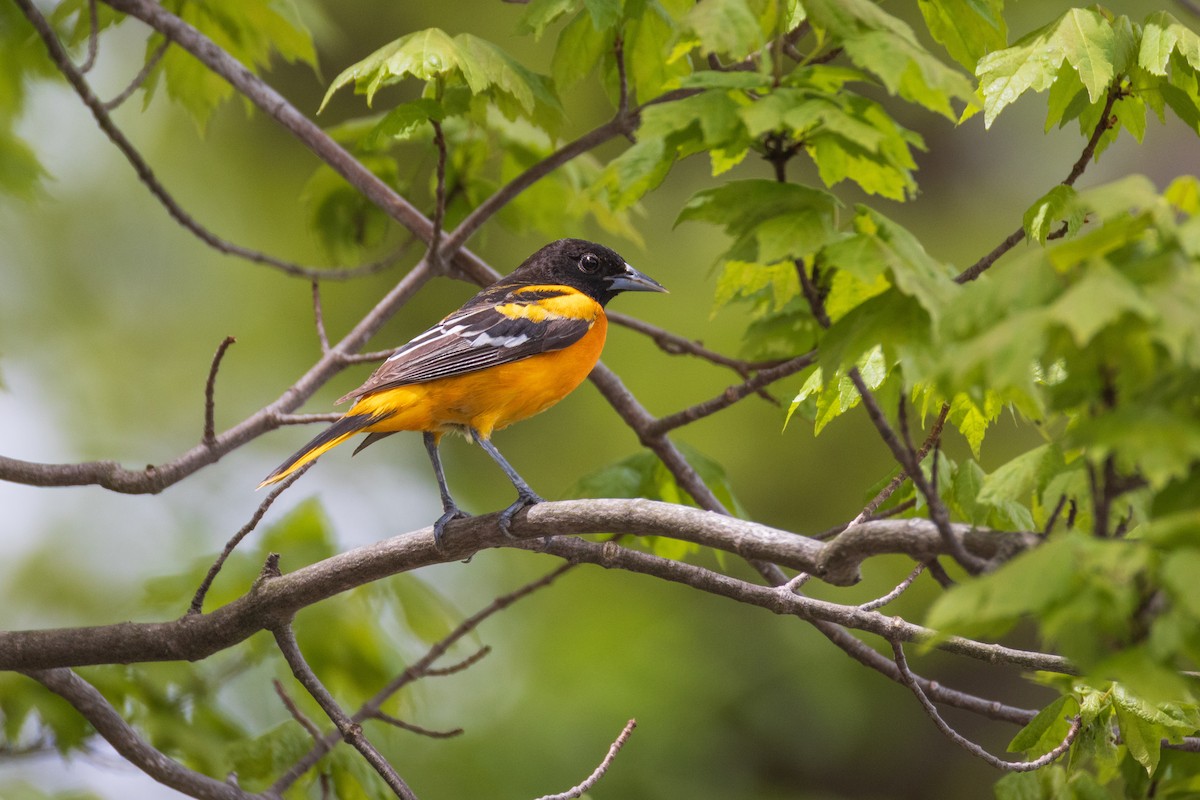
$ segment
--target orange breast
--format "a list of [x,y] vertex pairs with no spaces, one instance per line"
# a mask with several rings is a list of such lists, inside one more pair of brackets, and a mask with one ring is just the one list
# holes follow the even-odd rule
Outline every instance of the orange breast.
[[542,412],[562,399],[584,380],[597,362],[606,339],[607,321],[601,311],[596,317],[589,332],[580,340],[565,349],[541,354],[515,362],[470,373],[387,390],[363,397],[351,408],[351,413],[392,413],[389,417],[363,430],[383,432],[411,430],[441,432],[465,425],[473,428],[484,438],[489,438],[493,431]]

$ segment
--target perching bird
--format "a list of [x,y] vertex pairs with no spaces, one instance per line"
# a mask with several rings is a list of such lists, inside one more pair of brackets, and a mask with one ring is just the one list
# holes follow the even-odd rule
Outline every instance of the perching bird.
[[562,239],[541,248],[510,274],[486,288],[434,326],[398,349],[358,388],[337,401],[355,400],[348,412],[273,471],[259,487],[276,482],[357,433],[369,434],[354,452],[398,431],[421,431],[439,486],[444,512],[434,525],[435,541],[440,543],[447,522],[465,516],[450,496],[437,448],[445,432],[460,432],[481,446],[504,471],[518,491],[518,499],[501,513],[500,525],[506,533],[513,516],[522,508],[542,501],[490,441],[493,432],[550,408],[580,384],[595,366],[605,342],[607,325],[604,307],[620,291],[667,291],[660,284],[627,264],[621,256],[605,246],[578,239]]

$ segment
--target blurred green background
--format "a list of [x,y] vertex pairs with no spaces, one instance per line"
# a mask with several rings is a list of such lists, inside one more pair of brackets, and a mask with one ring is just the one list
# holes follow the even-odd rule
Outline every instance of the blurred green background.
[[[988,796],[997,774],[940,737],[907,691],[862,668],[801,623],[639,577],[585,567],[485,624],[478,638],[495,652],[466,673],[422,682],[403,697],[409,720],[432,728],[466,727],[464,736],[442,742],[400,733],[382,734],[400,771],[421,797],[529,797],[567,788],[589,773],[629,717],[640,727],[594,796],[614,798],[906,798]],[[279,395],[318,355],[307,282],[210,251],[170,220],[61,81],[38,83],[20,129],[52,175],[36,203],[0,202],[0,454],[43,463],[114,459],[129,467],[169,460],[198,441],[203,425],[203,386],[213,351],[225,335],[237,336],[217,383],[217,428],[228,427]],[[46,490],[0,483],[0,628],[168,618],[173,612],[148,603],[147,584],[212,558],[258,506],[257,481],[313,432],[289,427],[262,438],[158,496],[124,496],[96,488]],[[298,198],[318,162],[275,123],[228,103],[202,136],[185,113],[158,96],[145,112],[136,97],[115,114],[171,192],[201,223],[233,242],[305,263],[328,264]],[[957,128],[931,115],[904,111],[899,119],[925,137],[929,152],[918,155],[921,195],[909,204],[870,200],[919,236],[933,256],[963,267],[991,249],[1018,224],[1025,208],[1068,171],[1084,143],[1075,127],[1043,134],[1044,97],[1026,98],[985,133],[980,116]],[[783,411],[802,379],[773,386],[783,409],[755,397],[678,433],[678,439],[721,463],[750,518],[802,533],[815,533],[855,516],[890,464],[884,447],[856,414],[814,437],[804,422],[783,430]],[[629,261],[671,288],[669,296],[622,296],[611,306],[733,355],[746,322],[736,306],[710,315],[720,233],[693,223],[672,227],[685,198],[710,182],[707,161],[693,159],[677,168],[636,219],[646,246],[606,238]],[[489,0],[443,4],[309,1],[300,10],[316,36],[322,73],[280,64],[268,79],[301,110],[314,114],[330,77],[377,47],[411,30],[432,26],[490,37],[536,70],[547,71],[554,33],[539,43],[516,34],[521,7]],[[355,458],[336,450],[272,509],[265,527],[308,498],[318,499],[342,549],[425,526],[440,513],[437,492],[418,436],[400,436]],[[532,485],[547,498],[564,496],[579,478],[637,451],[637,439],[587,384],[552,411],[498,435],[497,443]],[[736,381],[732,372],[662,352],[641,336],[614,326],[603,358],[650,411],[662,415],[709,397]],[[0,762],[0,785],[93,789],[99,797],[155,800],[174,796],[100,748],[62,768],[55,755]],[[463,616],[555,565],[550,557],[498,550],[421,574]],[[1082,178],[1081,187],[1140,171],[1163,187],[1174,175],[1200,168],[1194,136],[1180,125],[1151,125],[1142,147],[1124,137]],[[932,655],[916,658],[915,668],[948,684],[1033,708],[1047,696],[1012,672]],[[495,510],[510,502],[511,487],[484,454],[456,439],[443,449],[451,487],[468,510]],[[442,316],[474,290],[443,279],[427,287],[371,344],[392,347]],[[141,64],[145,30],[129,23],[105,35],[93,81],[104,98],[117,93]],[[399,269],[322,289],[330,336],[342,334],[398,279]],[[232,683],[221,700],[252,728],[288,719],[262,674]],[[516,236],[492,225],[469,245],[505,272],[551,237]],[[870,564],[862,586],[819,595],[858,603],[889,590],[911,567],[901,559]],[[566,100],[574,136],[610,113],[598,86],[587,83]],[[1018,3],[1009,10],[1012,39],[1062,12],[1065,2]],[[998,753],[1016,729],[949,712],[951,722]],[[984,465],[1001,464],[1030,433],[1003,424],[984,446]],[[305,407],[321,413],[371,371],[366,365],[343,373]],[[327,126],[365,111],[360,99],[343,91],[320,118]],[[1139,19],[1161,3],[1109,3],[1111,10]],[[917,609],[933,590],[921,585],[896,610]],[[397,646],[411,659],[422,652],[416,637],[399,634]],[[767,165],[747,161],[734,177],[768,177]],[[553,461],[537,452],[547,437],[559,444]],[[866,199],[854,189],[837,188],[847,203]],[[586,225],[556,235],[599,235]],[[617,141],[598,151],[603,159],[621,151]],[[312,634],[338,640],[338,625]]]

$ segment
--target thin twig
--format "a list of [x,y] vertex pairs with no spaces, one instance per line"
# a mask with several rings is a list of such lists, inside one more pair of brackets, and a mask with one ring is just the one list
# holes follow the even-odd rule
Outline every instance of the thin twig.
[[314,461],[298,469],[277,486],[260,504],[250,519],[234,536],[229,539],[220,555],[212,565],[196,591],[188,611],[188,615],[201,614],[205,598],[213,582],[228,558],[239,543],[257,526],[276,499],[308,470]]
[[320,292],[320,285],[318,280],[313,280],[311,284],[312,290],[312,299],[314,315],[314,322],[322,354],[327,354],[330,350],[330,344],[323,317],[323,311]]
[[202,443],[209,448],[216,445],[215,428],[215,383],[220,364],[227,350],[237,339],[232,336],[226,336],[217,349],[212,360],[205,386],[205,419]]
[[[636,113],[618,116],[560,148],[524,171],[499,189],[474,208],[459,224],[455,229],[444,237],[440,249],[444,260],[454,256],[470,237],[489,219],[527,188],[562,165],[606,142],[633,129]],[[475,270],[468,275],[479,284],[489,283],[495,279],[494,275]]]
[[795,259],[794,264],[800,283],[802,291],[819,325],[827,330],[831,325],[831,321],[825,309],[822,295],[810,277],[804,261],[800,259]]
[[[365,703],[351,718],[357,724],[376,715],[390,698],[403,687],[420,678],[435,673],[430,667],[458,641],[476,629],[482,622],[520,599],[549,585],[576,565],[566,562],[540,578],[495,599],[485,607],[461,622],[452,631],[431,647],[423,657],[412,664]],[[335,731],[323,737],[302,757],[274,782],[269,791],[280,796],[320,760],[340,739]],[[462,669],[476,662],[489,651],[486,647],[455,667]]]
[[[456,737],[464,733],[464,729],[460,727],[442,731],[429,729],[410,723],[381,711],[375,711],[370,717],[397,728],[430,738],[439,739],[444,739]],[[313,737],[320,740],[320,736]]]
[[1048,517],[1042,531],[1043,535],[1049,535],[1052,531],[1059,517],[1066,506],[1068,498],[1066,494],[1062,494],[1056,504],[1054,508]]
[[80,73],[85,75],[94,68],[98,54],[99,21],[98,17],[97,0],[87,0],[87,6],[89,29],[87,44],[87,52],[85,60],[79,67]]
[[918,491],[927,501],[931,519],[941,534],[952,556],[969,572],[978,573],[984,566],[984,562],[966,551],[959,540],[951,531],[949,515],[944,504],[925,478],[915,458],[915,453],[899,439],[870,391],[857,367],[851,367],[847,373],[859,393],[869,418],[895,458],[908,473]]
[[166,54],[170,46],[170,40],[164,39],[147,59],[145,63],[131,81],[118,95],[102,104],[107,111],[113,111],[129,99],[145,82]]
[[[1112,125],[1111,113],[1114,104],[1121,94],[1119,83],[1115,82],[1109,87],[1105,104],[1097,124],[1083,150],[1060,185],[1071,186],[1081,177],[1091,160],[1102,136]],[[996,247],[982,258],[955,277],[955,282],[963,284],[974,280],[986,271],[1003,255],[1013,248],[1025,238],[1023,225],[1011,233]]]
[[716,413],[728,407],[774,382],[795,374],[812,365],[817,359],[814,351],[796,357],[776,366],[758,371],[754,376],[737,385],[728,387],[718,396],[653,421],[637,432],[643,437],[656,437]]
[[344,740],[360,752],[368,763],[382,778],[395,795],[403,800],[416,800],[416,795],[393,767],[363,734],[361,725],[347,715],[315,674],[302,655],[290,624],[278,626],[273,632],[277,645],[283,654],[293,674],[322,708],[333,723]]
[[75,67],[46,19],[29,0],[14,0],[43,40],[53,61],[92,113],[99,126],[130,163],[139,179],[175,221],[213,249],[219,252],[278,269],[285,273],[310,279],[343,280],[377,272],[390,264],[386,260],[348,269],[321,269],[304,266],[232,243],[216,235],[198,223],[175,199],[165,188],[138,150],[113,121],[105,104],[95,95],[83,74]]
[[922,689],[908,666],[902,643],[894,639],[889,641],[893,649],[896,664],[900,671],[903,681],[914,694],[927,714],[939,730],[958,745],[995,768],[1011,772],[1027,772],[1037,770],[1054,762],[1068,751],[1082,728],[1081,717],[1077,715],[1072,719],[1068,732],[1060,744],[1039,758],[1027,761],[1015,762],[1006,761],[994,756],[975,743],[965,738],[946,723]]
[[425,669],[423,673],[423,677],[442,677],[452,675],[463,671],[469,668],[490,654],[493,649],[488,645],[483,645],[475,652],[466,658],[447,667],[437,668],[430,667]]
[[315,740],[319,740],[323,734],[313,721],[305,715],[288,693],[278,679],[273,679],[272,683],[277,695],[291,715],[310,735]]
[[904,580],[893,589],[886,594],[874,600],[863,603],[858,606],[861,610],[873,611],[887,605],[896,599],[907,590],[925,569],[926,567],[924,563],[918,563],[916,566]]
[[761,361],[748,361],[729,357],[704,347],[700,341],[689,339],[637,318],[618,312],[608,311],[606,315],[610,323],[617,324],[648,336],[663,352],[672,355],[693,355],[717,365],[728,367],[744,378],[749,378],[754,372],[783,364],[789,359],[777,359]]
[[443,227],[446,209],[446,193],[445,180],[447,159],[448,155],[444,133],[440,122],[435,119],[429,119],[434,132],[433,140],[437,151],[437,159],[435,173],[436,177],[434,214],[432,218],[433,230],[429,248],[429,256],[436,268],[440,271],[444,270],[444,265],[441,260],[441,242],[444,232]]
[[579,784],[561,793],[543,796],[537,800],[577,800],[590,790],[607,772],[618,754],[628,740],[636,726],[636,719],[630,719],[617,738],[612,744],[603,760],[589,776]]
[[614,37],[613,49],[615,65],[618,79],[618,95],[617,118],[623,118],[628,116],[630,105],[630,99],[629,86],[625,61],[624,38],[622,31]]

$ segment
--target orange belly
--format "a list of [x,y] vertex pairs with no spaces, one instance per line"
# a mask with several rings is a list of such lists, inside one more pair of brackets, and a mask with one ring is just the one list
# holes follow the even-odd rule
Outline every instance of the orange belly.
[[367,432],[425,431],[440,433],[465,426],[472,428],[486,439],[495,431],[544,411],[565,397],[587,377],[600,356],[606,337],[607,320],[601,314],[582,339],[565,349],[541,354],[519,361],[466,374],[381,391],[359,398],[348,414],[391,415],[361,430]]

